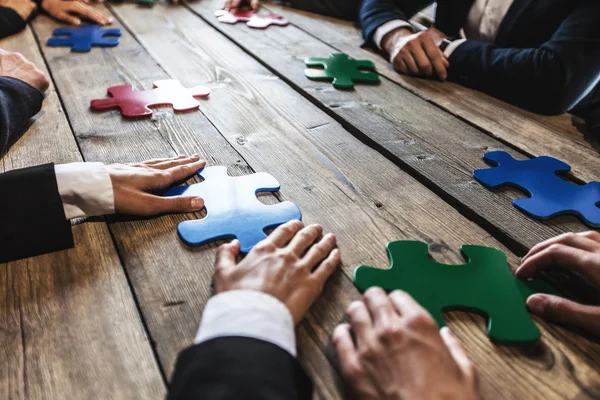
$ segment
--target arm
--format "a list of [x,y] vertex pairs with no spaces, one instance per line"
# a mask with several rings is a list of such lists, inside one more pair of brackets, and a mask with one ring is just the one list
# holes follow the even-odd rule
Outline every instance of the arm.
[[4,76],[0,76],[0,154],[2,154],[15,139],[25,131],[31,118],[41,110],[43,96],[41,92],[23,81],[13,77]]
[[0,174],[0,185],[2,192],[0,201],[0,263],[62,250],[73,247],[70,219],[74,218],[110,214],[115,212],[147,216],[171,212],[191,212],[201,210],[204,206],[203,200],[195,197],[164,197],[153,194],[189,177],[206,164],[197,155],[190,157],[177,157],[149,161],[133,165],[117,164],[106,166],[101,163],[78,163],[55,165],[49,164]]
[[548,115],[564,113],[573,107],[591,91],[600,77],[600,30],[596,17],[599,9],[596,0],[583,0],[578,6],[562,23],[551,39],[537,48],[502,48],[493,44],[477,41],[466,41],[454,50],[449,59],[451,66],[448,71],[448,79],[462,85],[476,89],[531,111]]
[[25,28],[26,22],[33,18],[37,7],[35,2],[28,0],[0,0],[0,39],[16,33]]
[[259,244],[238,264],[239,242],[234,241],[218,249],[214,281],[215,295],[206,305],[194,346],[181,353],[174,372],[169,399],[278,399],[303,400],[312,398],[312,384],[296,359],[294,325],[299,323],[320,294],[325,283],[339,264],[340,254],[335,248],[335,235],[329,234],[318,240],[324,230],[316,224],[304,228],[300,221],[291,221],[277,228],[269,237]]
[[378,28],[387,23],[398,20],[407,22],[415,14],[434,2],[431,0],[364,0],[359,11],[359,19],[366,45],[373,47],[380,43],[374,44],[373,38]]

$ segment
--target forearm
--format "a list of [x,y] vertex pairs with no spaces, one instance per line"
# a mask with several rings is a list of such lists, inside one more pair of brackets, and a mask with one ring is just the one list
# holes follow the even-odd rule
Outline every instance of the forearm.
[[492,44],[476,41],[466,41],[455,49],[449,59],[448,80],[483,92],[533,112],[550,115],[564,113],[577,104],[587,93],[598,79],[598,70],[589,66],[600,65],[600,51],[578,52],[572,48],[555,44],[547,44],[535,49],[512,49],[500,48]]
[[32,117],[40,111],[43,99],[43,95],[36,89],[24,82],[14,78],[6,77],[0,77],[0,154],[3,153],[11,142],[26,129],[28,123]]
[[25,22],[17,12],[10,8],[0,6],[0,39],[9,36],[18,32],[25,28],[26,24]]
[[366,44],[372,46],[376,45],[373,40],[374,35],[378,28],[387,23],[394,20],[403,21],[407,21],[419,11],[431,4],[432,0],[417,0],[413,1],[403,0],[364,0],[360,9],[359,16],[360,24],[362,29]]

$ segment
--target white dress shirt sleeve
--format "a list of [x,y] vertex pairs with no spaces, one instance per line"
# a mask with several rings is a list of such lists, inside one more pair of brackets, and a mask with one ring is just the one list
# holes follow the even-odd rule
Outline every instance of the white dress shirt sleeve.
[[454,51],[462,44],[467,41],[465,40],[467,39],[459,39],[454,41],[448,45],[444,51],[444,53],[448,59]]
[[374,43],[377,45],[380,50],[382,50],[382,43],[383,39],[386,35],[394,30],[398,29],[403,27],[408,28],[414,32],[415,30],[413,26],[409,22],[401,20],[393,20],[387,22],[379,27],[375,32],[373,38]]
[[221,293],[211,298],[205,307],[199,329],[193,343],[197,344],[220,337],[237,336],[247,337],[266,341],[276,345],[296,357],[296,342],[293,319],[287,307],[280,301],[274,297],[258,291],[248,290],[234,290]]
[[55,171],[58,189],[59,193],[61,197],[66,218],[69,219],[102,215],[115,213],[114,196],[112,183],[106,166],[102,163],[82,163],[59,164],[55,166]]

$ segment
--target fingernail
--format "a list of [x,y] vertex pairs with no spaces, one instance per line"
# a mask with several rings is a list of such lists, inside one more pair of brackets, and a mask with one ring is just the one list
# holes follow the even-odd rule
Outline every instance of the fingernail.
[[522,278],[522,267],[518,267],[514,273],[515,277],[520,278]]
[[204,207],[204,202],[202,198],[195,198],[191,200],[191,205],[193,209],[200,209]]
[[199,155],[197,154],[193,154],[191,157],[195,159],[198,159],[199,157]]
[[530,311],[537,314],[543,312],[545,308],[546,302],[546,301],[545,297],[538,295],[531,295],[527,300],[527,306]]

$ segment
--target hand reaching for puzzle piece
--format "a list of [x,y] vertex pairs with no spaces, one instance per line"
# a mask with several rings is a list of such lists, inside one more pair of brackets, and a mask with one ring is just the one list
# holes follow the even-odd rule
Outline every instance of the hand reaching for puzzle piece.
[[80,26],[82,22],[82,18],[90,20],[101,25],[108,25],[113,22],[113,18],[91,6],[78,1],[60,0],[43,0],[41,4],[42,9],[46,11],[50,15],[60,21],[66,22],[76,26]]
[[[527,279],[536,276],[539,272],[552,267],[556,267],[573,270],[588,278],[596,287],[600,289],[600,233],[595,231],[564,234],[536,245],[523,259],[522,263],[515,273],[518,278]],[[557,322],[582,328],[600,337],[600,306],[592,306],[579,304],[561,297],[543,294],[534,294],[527,301],[527,306],[532,313]]]
[[[355,301],[349,307],[347,313],[350,324],[340,324],[333,333],[333,340],[340,362],[340,368],[353,398],[374,400],[411,399],[452,399],[473,400],[478,398],[476,371],[460,343],[447,328],[439,330],[435,321],[420,305],[405,292],[395,291],[388,296],[381,288],[373,288],[366,292],[362,301]],[[352,338],[350,331],[354,332],[355,342]]]

